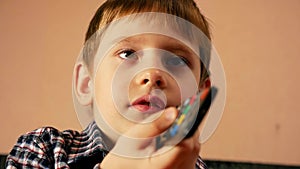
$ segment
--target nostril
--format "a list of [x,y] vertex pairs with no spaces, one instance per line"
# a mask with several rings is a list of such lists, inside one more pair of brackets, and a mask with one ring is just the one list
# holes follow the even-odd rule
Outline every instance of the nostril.
[[145,84],[149,82],[149,79],[144,79],[143,82],[143,84]]
[[157,80],[156,82],[157,86],[160,86],[161,84],[161,80]]

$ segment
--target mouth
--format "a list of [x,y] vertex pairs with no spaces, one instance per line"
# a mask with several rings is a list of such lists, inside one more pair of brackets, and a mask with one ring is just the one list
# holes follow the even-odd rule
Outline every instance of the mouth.
[[138,111],[142,113],[150,114],[155,113],[161,110],[165,109],[166,105],[166,103],[160,97],[151,95],[145,95],[135,100],[131,105],[131,107],[132,107]]

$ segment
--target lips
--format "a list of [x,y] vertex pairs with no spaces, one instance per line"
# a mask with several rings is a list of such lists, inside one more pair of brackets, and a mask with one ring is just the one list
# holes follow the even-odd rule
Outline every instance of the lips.
[[148,95],[144,95],[136,100],[130,105],[137,110],[142,113],[154,113],[164,109],[166,105],[164,101],[160,98],[158,96]]

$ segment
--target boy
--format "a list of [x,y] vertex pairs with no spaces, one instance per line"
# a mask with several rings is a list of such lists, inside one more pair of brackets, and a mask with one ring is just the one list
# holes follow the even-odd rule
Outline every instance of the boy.
[[89,26],[86,36],[86,42],[80,58],[75,67],[74,80],[74,87],[75,105],[81,113],[92,113],[94,118],[83,132],[69,131],[71,130],[61,132],[51,127],[41,128],[20,137],[7,159],[7,168],[122,168],[183,168],[187,169],[198,168],[207,168],[198,156],[200,150],[199,137],[199,132],[195,133],[193,137],[181,140],[178,144],[161,148],[156,150],[152,139],[170,127],[178,114],[176,107],[185,99],[203,88],[209,87],[210,83],[206,69],[207,61],[201,56],[201,63],[198,55],[208,55],[209,47],[196,39],[200,36],[192,25],[184,21],[186,20],[190,22],[203,32],[206,37],[210,39],[209,29],[206,21],[192,0],[108,0],[98,9]]

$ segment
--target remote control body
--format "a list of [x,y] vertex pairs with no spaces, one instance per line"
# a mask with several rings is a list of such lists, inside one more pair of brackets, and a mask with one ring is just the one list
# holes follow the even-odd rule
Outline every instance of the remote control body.
[[185,100],[182,105],[178,108],[179,112],[178,116],[175,121],[173,125],[167,130],[160,135],[156,137],[156,149],[158,149],[164,146],[165,145],[175,145],[181,141],[183,139],[191,137],[195,132],[206,114],[209,108],[211,103],[214,98],[217,91],[216,87],[212,87],[210,88],[204,89],[204,90],[200,92]]

